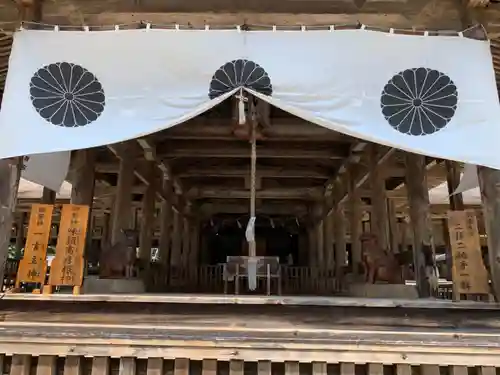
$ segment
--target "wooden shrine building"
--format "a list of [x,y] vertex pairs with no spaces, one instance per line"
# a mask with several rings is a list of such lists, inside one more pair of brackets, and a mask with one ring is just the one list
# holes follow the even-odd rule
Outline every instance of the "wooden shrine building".
[[[81,204],[91,206],[90,233],[86,246],[86,261],[97,263],[102,244],[115,242],[123,229],[135,229],[140,232],[138,246],[143,269],[152,291],[167,293],[171,291],[202,291],[205,282],[200,275],[214,272],[221,278],[217,267],[229,256],[245,255],[248,250],[244,234],[249,215],[251,172],[249,143],[235,132],[237,101],[231,98],[195,118],[167,130],[118,144],[73,151],[68,180],[72,187],[71,196],[56,200],[55,193],[45,189],[41,199],[16,199],[19,177],[18,164],[13,159],[0,161],[0,195],[1,211],[0,244],[2,263],[6,261],[8,243],[22,244],[29,205],[36,202]],[[416,255],[412,256],[420,297],[437,296],[437,287],[429,284],[421,270],[435,263],[435,257],[424,256],[425,252],[445,253],[450,247],[446,218],[448,207],[431,206],[428,191],[447,180],[452,192],[458,184],[461,166],[457,163],[414,154],[356,139],[310,123],[260,101],[258,124],[262,127],[262,138],[257,141],[256,200],[257,255],[277,256],[283,265],[300,269],[299,273],[319,275],[326,294],[332,294],[361,274],[362,252],[361,236],[365,231],[375,234],[382,248],[399,255],[411,247]],[[153,0],[82,1],[0,0],[0,82],[5,82],[13,30],[24,20],[26,27],[43,28],[45,24],[74,28],[132,24],[143,21],[159,24],[176,24],[191,28],[203,28],[206,23],[224,28],[239,24],[253,30],[277,24],[286,28],[344,25],[351,29],[363,24],[376,28],[411,33],[427,30],[451,34],[464,30],[474,38],[490,37],[494,64],[497,69],[500,4],[488,0],[322,1],[278,1],[271,4],[258,0],[237,4],[230,1],[173,1],[166,3]],[[476,208],[483,245],[487,245],[488,263],[495,298],[500,298],[500,234],[496,229],[500,220],[500,172],[484,167],[478,169],[484,210]],[[465,206],[460,194],[451,196],[449,210],[462,210]],[[319,293],[314,280],[307,291],[290,287],[289,293]],[[191,276],[198,280],[194,286],[182,283]],[[221,293],[220,285],[206,291]],[[482,23],[484,30],[472,26]]]

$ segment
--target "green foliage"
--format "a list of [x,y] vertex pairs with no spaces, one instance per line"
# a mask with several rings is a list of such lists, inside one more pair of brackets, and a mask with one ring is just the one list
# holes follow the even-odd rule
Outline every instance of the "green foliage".
[[[14,245],[9,245],[8,256],[9,259],[20,259],[23,257],[24,251],[24,247],[23,249],[19,249]],[[47,256],[54,256],[56,251],[54,246],[48,246],[47,251]]]

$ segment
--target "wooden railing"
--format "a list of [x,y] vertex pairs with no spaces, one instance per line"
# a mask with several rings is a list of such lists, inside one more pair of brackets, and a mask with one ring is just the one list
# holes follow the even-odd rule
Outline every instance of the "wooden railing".
[[[188,268],[172,268],[165,270],[160,264],[152,263],[150,269],[144,276],[147,286],[148,292],[157,293],[223,293],[224,289],[223,274],[223,265],[205,265]],[[334,271],[309,267],[281,266],[281,285],[282,293],[286,295],[333,295],[336,291]],[[2,292],[14,286],[19,260],[9,259],[6,264]],[[438,298],[452,300],[452,284],[448,283],[439,286],[439,294]],[[277,290],[276,285],[277,280],[272,280],[272,290]],[[262,292],[263,286],[262,284],[256,292]]]
[[[146,277],[146,283],[149,291],[153,292],[206,293],[223,293],[224,289],[223,269],[223,265],[204,265],[196,267],[187,268],[180,268],[172,267],[166,271],[158,265],[152,264],[147,276]],[[305,267],[296,267],[282,266],[280,281],[277,279],[271,279],[271,290],[276,291],[277,287],[276,283],[281,281],[281,289],[283,294],[296,295],[332,295],[335,291],[335,280],[333,270],[325,270],[317,268]],[[261,292],[264,285],[259,285],[257,293]],[[259,281],[264,284],[264,280]]]

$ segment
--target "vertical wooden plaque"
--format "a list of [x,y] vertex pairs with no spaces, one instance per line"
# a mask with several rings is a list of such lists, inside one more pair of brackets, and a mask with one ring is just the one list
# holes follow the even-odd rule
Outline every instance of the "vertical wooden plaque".
[[474,210],[466,210],[464,211],[448,211],[448,223],[450,239],[451,252],[453,260],[452,265],[453,289],[458,294],[489,294],[489,284],[488,275],[483,262],[482,257],[477,221]]
[[44,285],[47,268],[47,249],[51,228],[52,216],[54,207],[52,205],[40,204],[33,204],[31,210],[27,236],[23,257],[19,265],[16,281],[16,288],[19,288],[21,282],[39,283]]
[[89,211],[89,206],[83,205],[64,204],[62,208],[61,218],[55,256],[52,262],[49,280],[49,285],[54,286],[81,286],[83,282],[84,260],[84,252],[88,221]]

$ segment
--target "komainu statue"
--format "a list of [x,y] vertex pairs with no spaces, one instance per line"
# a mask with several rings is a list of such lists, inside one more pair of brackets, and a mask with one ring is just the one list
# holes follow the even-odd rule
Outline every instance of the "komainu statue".
[[99,264],[99,274],[101,278],[124,278],[128,279],[134,277],[134,267],[136,263],[136,252],[137,234],[135,230],[126,229],[122,229],[117,242],[113,245],[104,246],[102,249]]
[[371,233],[364,233],[360,238],[362,245],[362,259],[365,275],[365,282],[372,284],[374,284],[378,281],[383,281],[392,284],[399,284],[403,283],[400,266],[398,261],[394,255],[386,250],[381,248],[377,236]]

